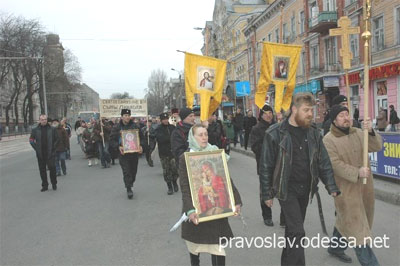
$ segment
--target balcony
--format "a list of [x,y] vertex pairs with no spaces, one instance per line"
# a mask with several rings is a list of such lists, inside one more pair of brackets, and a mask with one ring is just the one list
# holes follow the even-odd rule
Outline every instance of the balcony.
[[310,19],[309,20],[309,32],[324,33],[328,32],[330,30],[329,29],[337,27],[337,12],[335,11],[322,11]]

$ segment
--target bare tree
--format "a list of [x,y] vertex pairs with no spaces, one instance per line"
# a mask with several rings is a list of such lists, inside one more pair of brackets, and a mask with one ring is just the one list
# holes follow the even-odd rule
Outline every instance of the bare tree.
[[168,78],[165,71],[159,69],[157,70],[153,70],[148,81],[148,88],[146,91],[146,96],[148,103],[148,109],[149,114],[154,115],[160,114],[164,109],[166,105],[166,98],[169,87]]
[[127,92],[123,92],[125,93],[115,93],[111,94],[110,98],[113,99],[134,99],[134,96],[129,95],[129,93]]

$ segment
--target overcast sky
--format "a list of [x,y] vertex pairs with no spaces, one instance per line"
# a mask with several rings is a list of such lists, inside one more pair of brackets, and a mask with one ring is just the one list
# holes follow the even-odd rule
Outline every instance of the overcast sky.
[[203,44],[203,37],[200,31],[192,29],[196,27],[204,27],[207,20],[212,20],[214,0],[140,0],[118,0],[108,1],[88,0],[2,0],[1,8],[4,12],[29,18],[39,19],[48,32],[59,34],[64,48],[71,50],[77,57],[83,69],[82,81],[87,84],[99,93],[101,98],[107,98],[114,92],[128,92],[136,98],[143,98],[147,82],[152,70],[161,69],[167,73],[168,77],[177,78],[179,74],[169,69],[174,68],[183,72],[184,54],[176,52],[176,49],[198,54],[202,54],[200,50]]

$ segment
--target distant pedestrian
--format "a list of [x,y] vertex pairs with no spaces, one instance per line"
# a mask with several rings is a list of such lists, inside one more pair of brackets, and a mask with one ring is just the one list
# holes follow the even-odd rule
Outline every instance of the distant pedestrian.
[[87,127],[87,125],[85,121],[83,119],[81,122],[80,128],[79,126],[76,132],[77,136],[78,137],[80,141],[79,140],[79,144],[81,148],[82,152],[85,152],[85,143],[82,139],[83,133]]
[[[371,231],[374,215],[374,204],[375,200],[374,193],[373,177],[370,170],[370,166],[364,168],[362,159],[363,149],[363,134],[362,130],[351,126],[351,117],[346,106],[334,105],[331,111],[331,119],[332,123],[330,133],[326,135],[323,139],[333,167],[335,181],[342,193],[340,197],[334,198],[336,213],[336,220],[331,245],[328,249],[328,253],[334,256],[343,262],[351,263],[352,259],[344,253],[347,247],[347,240],[351,239],[354,240],[356,245],[355,250],[357,257],[361,265],[379,265],[379,264],[370,246],[368,239],[373,237]],[[368,129],[368,152],[379,152],[382,148],[382,139],[380,135],[372,129],[371,122],[369,118],[363,121],[363,127]],[[368,181],[363,185],[364,177]]]
[[56,129],[58,136],[58,140],[56,148],[56,168],[57,176],[61,176],[61,170],[65,176],[67,174],[66,163],[66,151],[68,146],[69,140],[67,133],[63,126],[60,124],[58,119],[54,119],[52,122],[52,126]]
[[[78,128],[81,126],[82,119],[80,118],[82,117],[78,117],[78,119],[75,123],[74,128],[75,132],[77,133]],[[80,144],[80,137],[81,136],[77,135],[77,144]]]
[[70,139],[72,135],[72,129],[71,125],[67,122],[67,118],[65,116],[61,121],[61,125],[63,126],[67,133],[68,137],[68,146],[66,152],[66,158],[69,160],[71,160],[70,147]]
[[[115,165],[115,159],[117,159],[120,153],[119,150],[119,144],[115,142],[110,141],[109,146],[109,152],[111,160],[111,164],[114,165]],[[112,130],[112,128],[117,124],[119,124],[119,120],[118,122],[117,119],[113,119],[107,122],[111,128],[111,132]]]
[[207,130],[208,132],[208,140],[211,145],[214,145],[220,148],[221,150],[222,146],[222,140],[224,136],[223,128],[220,122],[218,121],[216,113],[213,113],[209,119],[209,122]]
[[[110,137],[111,145],[114,146],[118,145],[120,153],[119,156],[119,161],[123,174],[123,178],[127,194],[128,199],[133,199],[133,187],[136,180],[137,171],[138,165],[138,156],[143,152],[143,148],[145,141],[143,134],[139,127],[131,118],[131,109],[121,109],[121,118],[120,122],[113,127],[111,133]],[[121,137],[121,130],[132,130],[137,129],[139,133],[140,146],[139,147],[140,152],[129,153],[125,153]]]
[[101,163],[103,169],[104,168],[108,168],[110,167],[111,159],[109,152],[109,143],[111,131],[111,126],[107,123],[105,119],[100,120],[96,125],[95,124],[94,131],[96,135],[96,143]]
[[223,123],[224,129],[226,136],[229,141],[229,143],[233,143],[234,139],[234,127],[232,121],[232,116],[230,113],[226,118]]
[[85,151],[86,157],[88,160],[88,166],[91,167],[92,165],[92,159],[94,160],[94,164],[97,165],[98,163],[98,159],[97,161],[98,155],[98,150],[96,144],[96,139],[97,139],[96,135],[94,131],[94,126],[92,125],[92,121],[87,123],[87,128],[84,130],[82,138],[85,144]]
[[244,117],[244,133],[245,131],[244,138],[244,146],[245,150],[247,150],[249,139],[250,133],[254,125],[255,126],[257,123],[257,119],[253,116],[253,112],[250,110],[247,111],[247,115],[248,116]]
[[53,190],[57,190],[57,180],[55,163],[56,149],[58,141],[58,136],[56,130],[49,125],[46,115],[42,114],[39,118],[39,124],[37,127],[33,128],[30,136],[29,141],[31,145],[36,152],[40,173],[42,181],[42,187],[41,191],[43,192],[48,190],[48,185],[47,174],[46,165],[50,172],[50,179],[52,186]]
[[177,125],[171,136],[171,150],[176,162],[177,168],[179,170],[179,157],[187,150],[189,145],[188,142],[188,134],[190,129],[195,123],[195,116],[193,110],[189,108],[182,108],[179,113],[181,120]]
[[163,171],[164,180],[167,184],[168,189],[167,194],[171,196],[174,192],[178,192],[179,188],[177,182],[178,174],[176,166],[175,159],[171,151],[171,137],[172,133],[175,129],[175,126],[169,124],[169,117],[167,113],[162,113],[160,116],[161,123],[155,130],[155,139],[157,143],[159,155]]
[[380,107],[379,110],[378,116],[376,117],[377,123],[377,127],[379,131],[384,132],[386,128],[387,124],[387,115],[383,107]]
[[393,132],[396,132],[396,125],[400,123],[400,120],[395,109],[394,110],[394,105],[391,105],[389,106],[390,110],[390,121],[391,129],[389,129]]
[[232,120],[234,127],[234,147],[236,147],[237,142],[238,144],[238,139],[239,137],[239,142],[241,147],[245,146],[244,145],[243,132],[244,121],[244,117],[242,113],[241,112],[241,108],[237,108],[235,115]]
[[354,110],[354,112],[353,117],[355,121],[359,122],[359,110],[357,106]]

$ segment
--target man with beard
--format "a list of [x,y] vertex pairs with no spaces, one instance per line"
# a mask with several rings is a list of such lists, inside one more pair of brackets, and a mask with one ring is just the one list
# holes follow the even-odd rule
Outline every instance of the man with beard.
[[[301,239],[305,237],[304,222],[308,201],[312,199],[318,188],[319,177],[330,195],[336,197],[340,192],[335,183],[331,164],[318,129],[312,123],[313,116],[314,96],[310,93],[298,93],[293,96],[289,117],[280,123],[271,126],[267,131],[264,137],[261,154],[259,169],[262,199],[268,207],[272,208],[274,196],[278,198],[285,217],[286,226],[285,231],[286,245],[282,252],[281,265],[305,265],[305,257]],[[289,242],[295,244],[290,247]]]
[[195,123],[195,116],[193,111],[189,108],[182,108],[179,113],[181,121],[177,123],[177,125],[171,136],[171,151],[174,156],[177,169],[179,169],[179,157],[187,150],[189,146],[188,141],[188,134],[190,129]]
[[171,133],[175,130],[175,126],[169,124],[169,117],[167,113],[162,113],[160,116],[161,123],[155,130],[155,139],[158,145],[159,155],[163,171],[164,180],[167,184],[168,189],[167,194],[171,196],[174,192],[178,192],[179,188],[177,183],[178,173],[176,167],[174,156],[172,155],[171,148]]
[[257,120],[256,119],[253,115],[253,112],[250,110],[248,110],[247,115],[244,119],[244,132],[245,130],[244,139],[244,146],[245,150],[247,150],[249,139],[249,137],[253,127],[254,126],[257,124]]
[[127,192],[128,199],[133,199],[133,186],[136,179],[137,170],[138,162],[138,153],[124,153],[124,148],[122,144],[121,135],[121,130],[128,130],[137,129],[139,132],[139,138],[140,142],[139,153],[142,153],[145,140],[143,135],[140,129],[131,119],[131,109],[121,109],[121,119],[119,123],[113,127],[110,137],[110,141],[114,143],[113,146],[118,145],[120,153],[119,158],[119,162],[121,166],[123,174],[123,178]]
[[[250,141],[251,149],[254,153],[256,158],[257,168],[257,173],[259,176],[259,168],[260,162],[261,152],[264,136],[266,131],[271,125],[275,123],[274,119],[273,110],[269,105],[264,105],[260,111],[257,125],[252,128],[250,135]],[[272,216],[272,212],[270,207],[266,206],[261,197],[261,190],[260,193],[260,201],[263,219],[266,226],[273,226]],[[283,212],[281,212],[280,219],[280,225],[283,226],[285,225],[284,219]]]
[[[367,240],[372,238],[371,229],[373,221],[374,211],[374,200],[375,202],[373,179],[369,166],[363,167],[363,159],[361,155],[363,152],[363,130],[351,126],[351,118],[347,107],[339,105],[334,105],[331,110],[331,118],[332,122],[330,132],[324,137],[323,141],[326,146],[333,167],[334,177],[342,195],[334,199],[337,215],[331,245],[328,249],[329,254],[336,257],[342,262],[351,263],[351,258],[344,253],[347,247],[342,245],[351,237],[356,240],[355,252],[361,265],[379,265],[379,264]],[[363,127],[368,129],[369,134],[368,139],[368,152],[378,152],[382,147],[382,137],[372,129],[370,118],[363,121]],[[363,184],[363,178],[366,178],[367,183]]]
[[50,171],[50,178],[53,190],[57,190],[57,181],[55,161],[56,152],[56,148],[58,143],[58,135],[55,129],[48,124],[48,120],[46,115],[42,114],[39,118],[39,125],[33,129],[30,136],[29,141],[36,153],[37,158],[41,177],[42,181],[42,187],[41,192],[48,191],[48,183],[46,165]]

